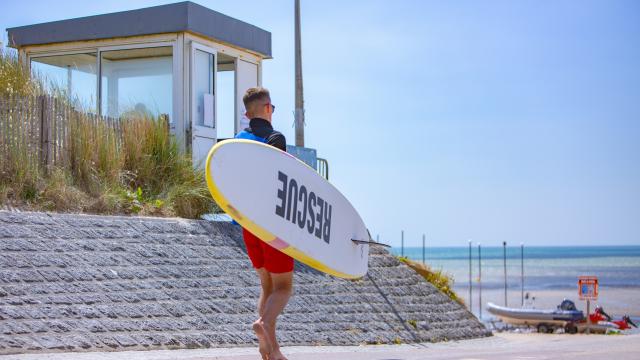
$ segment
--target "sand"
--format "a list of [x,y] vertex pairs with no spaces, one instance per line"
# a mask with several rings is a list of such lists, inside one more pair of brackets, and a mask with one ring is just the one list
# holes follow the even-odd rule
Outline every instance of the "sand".
[[[598,301],[592,302],[591,309],[597,304],[601,305],[608,314],[614,317],[619,317],[626,314],[636,318],[640,317],[640,288],[613,288],[601,287]],[[536,308],[555,308],[565,297],[574,301],[579,310],[586,310],[586,302],[578,299],[577,289],[567,289],[565,290],[540,290],[530,291],[530,294],[536,298],[534,302]],[[492,302],[499,306],[504,306],[504,290],[483,290],[482,294],[483,306],[482,318],[485,319],[489,315],[486,311],[486,302]],[[520,307],[521,301],[521,291],[517,290],[509,289],[507,302],[509,307]],[[478,291],[475,287],[473,290],[473,313],[477,316],[479,311],[478,306]],[[466,304],[469,304],[468,299],[468,288],[455,288],[456,292],[464,299]]]

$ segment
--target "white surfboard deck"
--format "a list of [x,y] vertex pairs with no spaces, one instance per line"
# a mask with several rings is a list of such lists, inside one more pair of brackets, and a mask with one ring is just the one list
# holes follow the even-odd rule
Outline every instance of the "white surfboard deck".
[[347,199],[331,184],[310,167],[291,155],[265,144],[250,140],[234,139],[220,142],[210,150],[206,163],[206,181],[212,196],[222,209],[243,227],[270,245],[299,261],[328,274],[344,278],[360,278],[366,274],[368,265],[369,244],[355,244],[352,239],[370,241],[369,234],[360,216]]

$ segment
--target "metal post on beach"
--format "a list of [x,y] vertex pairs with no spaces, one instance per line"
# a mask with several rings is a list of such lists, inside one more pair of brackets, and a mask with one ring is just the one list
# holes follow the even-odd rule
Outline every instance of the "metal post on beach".
[[504,273],[504,306],[507,307],[507,275],[506,256],[506,245],[507,245],[506,241],[503,241],[503,253]]
[[401,256],[404,257],[404,230],[401,230]]
[[376,234],[376,242],[379,243],[380,243],[380,238],[379,234]]
[[524,307],[524,245],[525,244],[521,243],[521,306]]
[[472,241],[468,239],[469,249],[469,310],[472,311]]
[[482,317],[482,293],[481,276],[482,272],[481,271],[481,245],[482,244],[478,243],[478,282],[479,302],[479,319],[483,318]]
[[425,250],[425,236],[426,238],[425,234],[423,234],[422,239],[422,259],[423,265],[426,265]]
[[589,316],[590,312],[590,299],[587,299],[586,304],[586,311],[587,315],[586,316],[587,324],[585,333],[588,335],[589,333],[590,335],[591,321],[591,320]]

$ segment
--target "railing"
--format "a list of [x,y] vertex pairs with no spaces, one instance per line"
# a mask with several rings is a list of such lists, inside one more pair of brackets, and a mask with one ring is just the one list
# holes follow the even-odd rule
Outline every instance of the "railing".
[[327,180],[329,180],[329,165],[327,160],[322,158],[317,158],[317,172]]

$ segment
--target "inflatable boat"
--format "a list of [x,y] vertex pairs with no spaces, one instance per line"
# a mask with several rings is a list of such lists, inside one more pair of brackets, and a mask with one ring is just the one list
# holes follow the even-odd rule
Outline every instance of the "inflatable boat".
[[555,309],[534,309],[501,307],[492,303],[487,303],[487,310],[492,314],[499,318],[502,322],[513,325],[520,325],[533,326],[537,328],[539,332],[552,332],[557,328],[563,327],[567,331],[573,333],[577,330],[575,324],[585,319],[583,312],[576,309],[575,304],[571,301],[566,299]]

